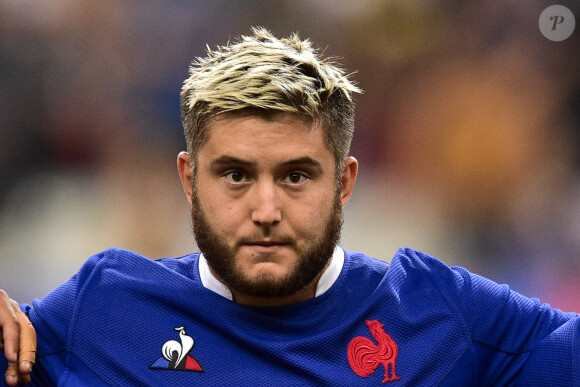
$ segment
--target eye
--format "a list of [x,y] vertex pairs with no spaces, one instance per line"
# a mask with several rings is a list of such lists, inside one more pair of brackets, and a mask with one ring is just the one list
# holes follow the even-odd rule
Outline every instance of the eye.
[[303,174],[298,172],[291,172],[293,173],[289,173],[282,181],[290,184],[297,185],[302,184],[306,182],[308,178]]
[[229,182],[235,184],[239,184],[250,180],[249,179],[242,171],[230,171],[224,175],[225,179]]

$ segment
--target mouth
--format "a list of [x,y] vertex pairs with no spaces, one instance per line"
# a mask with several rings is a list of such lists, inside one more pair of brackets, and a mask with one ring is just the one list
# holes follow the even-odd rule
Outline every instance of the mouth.
[[259,252],[267,253],[271,252],[275,252],[289,245],[289,243],[283,241],[267,240],[255,240],[251,241],[243,242],[242,246],[248,247]]
[[282,245],[286,244],[285,242],[268,240],[259,240],[257,241],[251,241],[247,243],[249,245],[268,246]]

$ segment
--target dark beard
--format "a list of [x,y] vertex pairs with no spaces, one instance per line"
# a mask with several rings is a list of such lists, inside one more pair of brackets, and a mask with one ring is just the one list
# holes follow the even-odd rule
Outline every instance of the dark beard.
[[[192,201],[192,215],[193,231],[197,244],[212,270],[226,286],[246,295],[268,298],[284,297],[295,293],[308,285],[324,270],[331,258],[335,248],[340,238],[340,234],[343,222],[342,209],[339,191],[335,196],[332,212],[325,227],[324,232],[320,234],[312,247],[299,256],[296,266],[283,279],[275,279],[270,276],[264,276],[260,278],[250,279],[236,270],[234,251],[224,243],[210,225],[204,212],[199,203],[196,191],[194,186]],[[279,239],[287,240],[289,239],[279,235]]]

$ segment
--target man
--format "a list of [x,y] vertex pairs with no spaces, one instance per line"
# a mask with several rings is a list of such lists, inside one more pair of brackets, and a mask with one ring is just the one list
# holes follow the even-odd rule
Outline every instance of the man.
[[[580,316],[553,310],[461,268],[450,268],[434,258],[410,249],[400,249],[390,264],[338,248],[343,207],[352,193],[357,173],[357,161],[348,155],[354,124],[353,93],[360,91],[346,75],[295,35],[281,40],[259,27],[253,33],[196,61],[180,95],[188,151],[178,155],[178,171],[191,208],[194,235],[202,253],[153,261],[129,251],[111,249],[91,257],[72,279],[32,306],[22,305],[23,315],[4,293],[0,295],[0,324],[4,330],[5,357],[14,364],[5,379],[8,385],[16,385],[15,377],[41,385],[345,385],[516,385],[579,385]],[[18,327],[26,328],[26,314],[39,335],[35,360],[29,332],[21,331],[20,356],[16,355]]]

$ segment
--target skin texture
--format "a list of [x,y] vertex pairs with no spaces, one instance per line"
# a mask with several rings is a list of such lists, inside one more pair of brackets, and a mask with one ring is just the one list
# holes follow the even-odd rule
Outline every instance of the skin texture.
[[[227,253],[208,255],[201,245],[213,274],[231,289],[235,303],[254,306],[279,306],[303,301],[314,297],[317,282],[328,262],[338,238],[342,216],[341,207],[345,205],[353,190],[358,165],[354,158],[349,157],[343,167],[339,187],[336,180],[334,156],[325,143],[321,126],[306,121],[295,115],[281,113],[267,118],[261,116],[225,114],[210,124],[208,140],[201,147],[195,161],[195,180],[190,157],[185,151],[178,155],[178,169],[187,198],[192,205],[193,219],[205,222],[203,230],[194,230],[198,244],[208,246]],[[199,235],[200,231],[209,233],[210,242],[201,240],[209,235]]]

